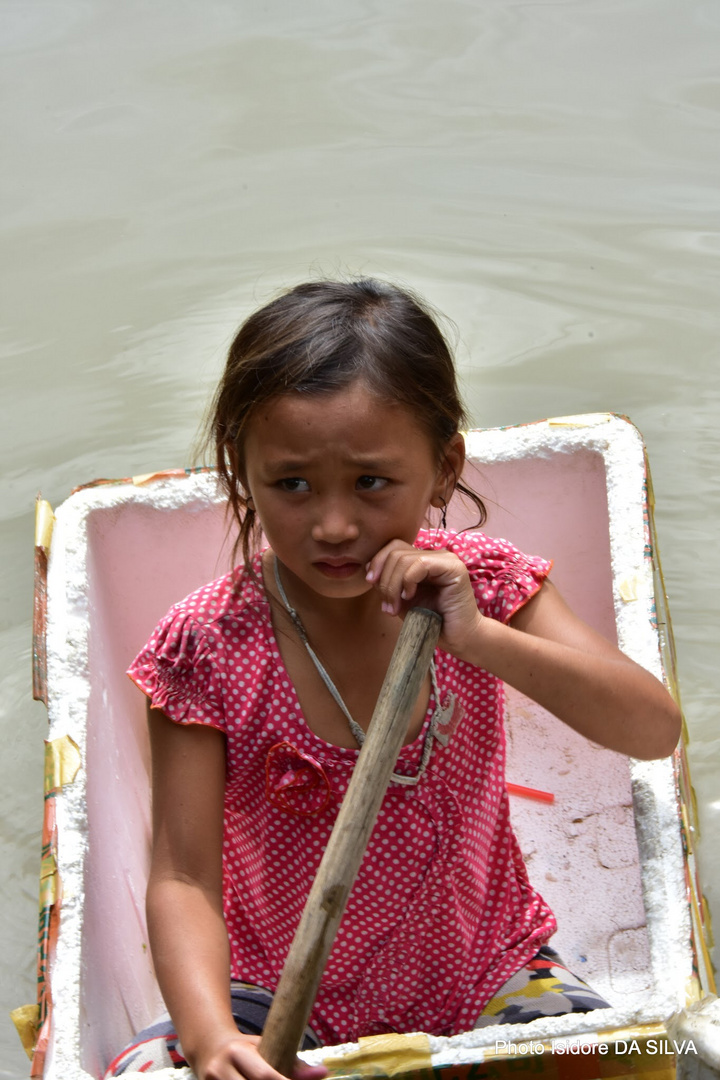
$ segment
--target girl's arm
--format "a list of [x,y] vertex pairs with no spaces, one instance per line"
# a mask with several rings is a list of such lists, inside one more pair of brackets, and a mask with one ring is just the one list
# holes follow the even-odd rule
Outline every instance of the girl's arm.
[[638,758],[650,759],[669,755],[676,746],[681,727],[680,711],[662,683],[573,614],[550,582],[546,582],[507,625],[479,614],[465,564],[449,551],[419,551],[399,541],[391,541],[368,565],[368,578],[380,591],[386,612],[398,615],[411,604],[424,603],[438,610],[444,619],[440,645],[461,659],[482,667],[538,702],[577,731],[601,745]]
[[482,636],[476,642],[476,661],[488,666],[507,682],[528,695],[592,741],[637,758],[650,759],[671,755],[680,737],[681,715],[676,703],[660,681],[629,658],[572,612],[551,582],[546,581],[539,591],[512,618],[509,627],[487,618],[482,620]]
[[[222,905],[223,800],[225,783],[225,735],[209,726],[176,724],[160,710],[148,708],[152,756],[153,812],[153,854],[147,894],[148,923],[153,959],[162,993],[175,1025],[185,1055],[199,1080],[278,1080],[279,1075],[258,1055],[256,1038],[238,1033],[230,1008],[230,956]],[[323,1076],[326,1070],[300,1066],[294,1075],[308,1078]]]

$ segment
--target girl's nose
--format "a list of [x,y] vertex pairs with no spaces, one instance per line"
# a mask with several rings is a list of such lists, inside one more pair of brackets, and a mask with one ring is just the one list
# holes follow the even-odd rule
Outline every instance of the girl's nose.
[[326,504],[321,510],[311,530],[313,540],[320,543],[338,544],[356,539],[359,534],[359,529],[353,517],[339,504]]

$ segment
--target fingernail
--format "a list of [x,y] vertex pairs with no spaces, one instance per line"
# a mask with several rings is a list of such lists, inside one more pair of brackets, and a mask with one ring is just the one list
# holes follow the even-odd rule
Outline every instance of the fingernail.
[[401,599],[406,600],[409,598],[405,589],[403,589],[401,593]]
[[392,604],[384,600],[381,606],[381,610],[385,613],[392,615],[393,613],[393,608]]
[[376,575],[375,574],[373,570],[367,568],[366,573],[366,580],[368,581],[372,581],[374,580]]

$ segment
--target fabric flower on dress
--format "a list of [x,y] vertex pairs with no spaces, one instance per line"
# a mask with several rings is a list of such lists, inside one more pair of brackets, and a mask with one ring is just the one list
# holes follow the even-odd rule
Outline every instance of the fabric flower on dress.
[[321,813],[328,805],[332,796],[331,786],[322,765],[311,756],[301,751],[288,741],[284,740],[271,748],[266,759],[266,794],[270,803],[281,810],[303,816],[311,816]]

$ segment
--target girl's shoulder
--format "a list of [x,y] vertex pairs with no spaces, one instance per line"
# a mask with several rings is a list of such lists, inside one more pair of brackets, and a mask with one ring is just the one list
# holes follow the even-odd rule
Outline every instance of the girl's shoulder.
[[501,621],[508,621],[541,587],[552,567],[552,561],[539,556],[529,555],[519,550],[511,541],[488,535],[476,529],[459,532],[432,529],[420,531],[414,546],[426,550],[446,549],[458,556],[466,566],[478,604],[483,613]]
[[467,563],[497,563],[505,561],[510,564],[520,561],[537,560],[551,566],[551,561],[535,556],[525,554],[507,539],[491,536],[478,529],[470,529],[459,532],[445,529],[428,529],[419,531],[415,546],[422,549],[431,550],[445,549],[451,551]]

